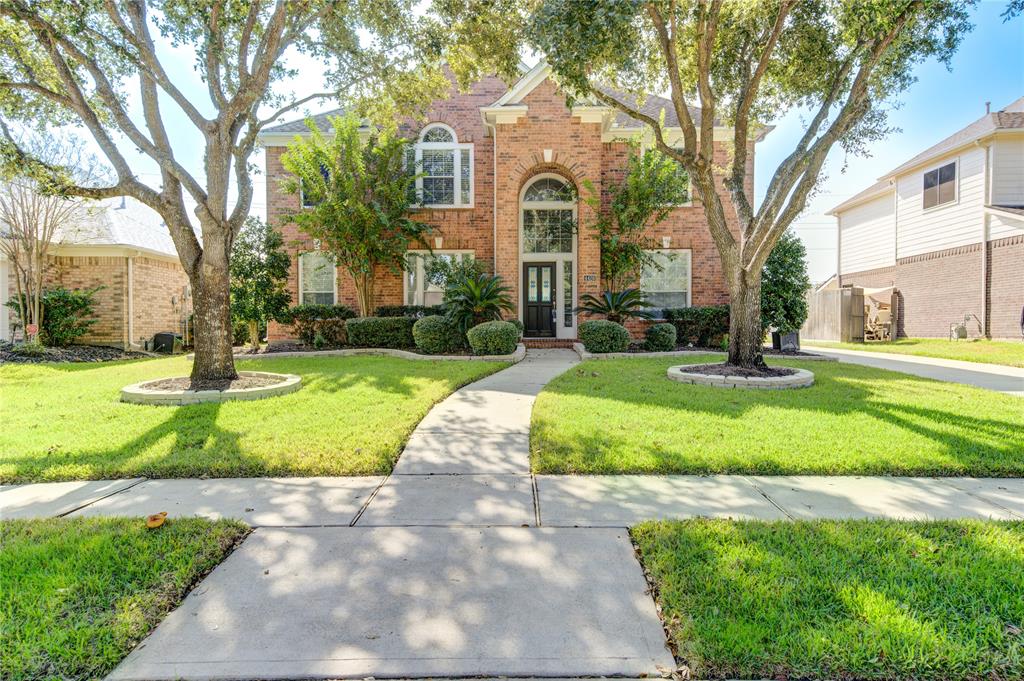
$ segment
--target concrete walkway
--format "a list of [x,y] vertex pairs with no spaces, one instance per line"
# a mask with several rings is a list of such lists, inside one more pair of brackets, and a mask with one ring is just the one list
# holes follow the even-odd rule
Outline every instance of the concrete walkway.
[[413,434],[392,475],[388,477],[97,481],[0,487],[0,513],[3,517],[137,515],[167,511],[173,516],[237,517],[256,527],[252,535],[134,650],[109,677],[117,681],[156,679],[349,678],[659,676],[673,671],[674,662],[626,528],[645,519],[701,516],[776,519],[825,518],[1024,518],[1024,480],[861,477],[649,476],[531,476],[529,465],[529,424],[534,398],[548,380],[575,366],[575,352],[532,350],[523,362],[459,390],[432,409]]
[[965,384],[1024,397],[1024,368],[900,354],[852,350],[813,345],[813,343],[805,343],[803,348],[822,354],[837,357],[839,361],[906,373],[932,379]]

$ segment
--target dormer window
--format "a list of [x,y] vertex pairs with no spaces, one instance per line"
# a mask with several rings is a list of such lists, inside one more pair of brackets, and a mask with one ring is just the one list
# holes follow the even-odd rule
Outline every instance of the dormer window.
[[954,161],[924,173],[923,180],[923,209],[932,208],[956,201],[956,183],[957,165]]
[[418,176],[416,183],[416,194],[421,207],[454,208],[473,207],[473,144],[459,143],[454,130],[442,124],[433,124],[424,128],[412,151]]

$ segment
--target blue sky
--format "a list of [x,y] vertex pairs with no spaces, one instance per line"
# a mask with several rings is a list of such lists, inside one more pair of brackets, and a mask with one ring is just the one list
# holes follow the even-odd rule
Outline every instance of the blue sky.
[[[841,148],[834,148],[824,170],[826,176],[804,214],[795,222],[795,229],[807,247],[811,280],[821,281],[835,272],[836,234],[834,218],[824,215],[826,211],[874,182],[882,174],[985,114],[985,102],[990,100],[995,111],[1024,95],[1024,17],[1005,24],[999,15],[1005,9],[1005,0],[981,2],[974,12],[975,29],[967,36],[954,58],[951,71],[937,62],[922,63],[916,70],[917,82],[899,98],[900,106],[891,112],[890,123],[901,130],[869,147],[867,156],[848,157]],[[792,111],[775,122],[776,128],[757,148],[755,172],[756,195],[759,201],[775,168],[792,149],[803,130],[804,111]],[[185,47],[174,48],[166,44],[157,46],[173,80],[201,107],[213,110],[206,98],[206,87],[194,69],[194,53]],[[180,161],[201,176],[202,145],[197,133],[181,112],[168,101],[165,111]],[[316,61],[291,53],[287,62],[300,70],[300,77],[277,84],[277,91],[303,96],[323,87],[316,76],[322,69]],[[252,213],[263,216],[266,210],[266,187],[262,173],[263,153],[259,151],[254,159],[261,171],[256,177]],[[142,177],[156,185],[158,178],[154,164],[140,154],[129,152],[130,144],[121,145],[134,159]],[[313,112],[334,108],[331,103],[311,107]],[[129,101],[138,96],[136,87],[129,87]],[[284,120],[291,120],[311,111],[303,110]]]
[[[951,64],[951,70],[934,61],[922,64],[914,71],[917,81],[899,99],[901,107],[890,112],[890,124],[900,129],[884,140],[870,145],[868,156],[848,156],[839,148],[834,148],[828,159],[819,191],[793,227],[808,249],[809,270],[813,282],[821,281],[835,272],[836,250],[836,220],[824,213],[874,182],[882,175],[918,153],[984,115],[986,101],[991,101],[993,112],[1024,95],[1024,16],[1004,24],[999,15],[1005,8],[1005,2],[982,2],[974,13],[975,28],[962,43]],[[757,148],[755,163],[755,184],[758,201],[762,197],[772,172],[793,148],[802,132],[801,111],[792,111],[774,123],[778,126]]]

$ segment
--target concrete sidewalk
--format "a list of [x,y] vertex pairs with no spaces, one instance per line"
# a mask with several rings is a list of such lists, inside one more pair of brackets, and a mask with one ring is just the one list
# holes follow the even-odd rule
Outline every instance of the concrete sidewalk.
[[1024,520],[1024,478],[944,478],[868,476],[617,475],[597,476],[540,476],[495,474],[405,475],[386,478],[178,479],[172,480],[104,481],[32,484],[0,489],[1,517],[104,516],[141,516],[165,510],[172,516],[233,517],[259,527],[464,526],[627,527],[649,519],[704,517],[751,519],[875,518],[902,519],[996,518]]
[[900,354],[842,349],[804,343],[803,348],[821,354],[836,357],[839,361],[906,373],[930,379],[960,383],[1024,397],[1024,368]]

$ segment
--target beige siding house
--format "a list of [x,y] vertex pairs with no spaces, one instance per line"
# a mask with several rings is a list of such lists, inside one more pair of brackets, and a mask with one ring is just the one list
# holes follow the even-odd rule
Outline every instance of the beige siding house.
[[830,211],[838,220],[838,282],[840,286],[895,287],[900,293],[899,335],[917,337],[946,337],[952,324],[971,314],[977,318],[985,335],[997,338],[1022,338],[1021,321],[1024,314],[1024,96],[1001,110],[989,113],[886,174],[879,181]]

